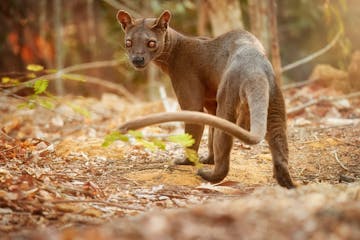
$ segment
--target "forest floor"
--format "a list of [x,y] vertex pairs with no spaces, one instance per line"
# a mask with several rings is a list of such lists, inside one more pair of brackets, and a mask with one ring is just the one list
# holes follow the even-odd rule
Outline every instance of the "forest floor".
[[[175,166],[172,162],[183,155],[183,149],[175,144],[168,144],[166,150],[150,151],[139,144],[131,144],[118,141],[107,147],[101,147],[104,137],[125,121],[151,113],[164,111],[162,102],[130,103],[116,95],[104,94],[101,99],[65,97],[51,110],[38,107],[34,109],[19,109],[20,100],[0,95],[0,125],[2,129],[0,133],[0,239],[121,239],[233,239],[237,238],[256,239],[325,239],[360,239],[360,98],[340,98],[336,101],[323,100],[289,115],[288,128],[290,159],[289,166],[293,179],[298,185],[297,189],[289,190],[279,187],[273,178],[271,156],[266,142],[250,147],[236,140],[231,155],[230,173],[222,183],[213,185],[205,182],[197,175],[195,166]],[[285,94],[289,111],[296,111],[294,107],[324,96],[343,96],[339,92],[312,84],[299,88],[288,89]],[[182,125],[170,124],[163,126],[151,126],[142,131],[147,134],[174,134],[182,131]],[[92,114],[87,119],[69,108],[68,102],[87,109]],[[207,155],[206,132],[201,143],[200,155]]]

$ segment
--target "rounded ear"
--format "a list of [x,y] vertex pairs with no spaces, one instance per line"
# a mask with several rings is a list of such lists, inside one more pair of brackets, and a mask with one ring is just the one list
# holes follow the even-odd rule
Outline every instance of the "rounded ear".
[[169,10],[166,10],[162,12],[162,13],[156,21],[153,27],[154,28],[160,28],[160,29],[165,31],[167,28],[171,18],[171,14]]
[[119,10],[117,14],[117,18],[118,22],[122,25],[123,30],[126,30],[126,28],[134,24],[133,18],[132,18],[130,14],[123,10]]

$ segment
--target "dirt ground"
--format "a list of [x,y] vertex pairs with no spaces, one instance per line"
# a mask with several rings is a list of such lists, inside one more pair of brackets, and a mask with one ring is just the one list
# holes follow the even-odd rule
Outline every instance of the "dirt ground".
[[[127,120],[150,113],[164,111],[161,102],[131,104],[116,95],[104,94],[101,99],[67,97],[51,111],[41,108],[19,110],[17,106],[21,101],[1,96],[0,121],[2,128],[0,136],[0,238],[25,239],[87,239],[221,239],[242,237],[250,239],[260,239],[270,235],[272,239],[325,239],[331,235],[335,239],[355,239],[360,236],[360,184],[360,121],[359,99],[346,100],[346,104],[320,103],[289,116],[289,123],[290,173],[299,187],[294,191],[279,188],[272,176],[271,156],[266,142],[250,147],[236,140],[232,151],[230,173],[222,183],[214,185],[205,182],[197,175],[195,166],[176,166],[172,162],[183,155],[183,149],[175,144],[168,144],[166,151],[150,151],[137,143],[129,144],[118,141],[106,148],[101,146],[105,135]],[[162,127],[154,126],[143,130],[145,135],[166,135],[181,132],[181,125],[168,124]],[[89,110],[92,116],[86,119],[67,107],[66,102],[77,104]],[[289,100],[294,93],[287,91],[288,106],[296,105],[301,100]],[[205,133],[200,150],[200,155],[206,155],[207,150]],[[179,226],[176,232],[173,225]]]

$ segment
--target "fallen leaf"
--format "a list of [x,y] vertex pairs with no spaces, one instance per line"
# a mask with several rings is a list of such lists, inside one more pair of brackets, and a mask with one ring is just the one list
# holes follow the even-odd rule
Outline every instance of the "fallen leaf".
[[2,190],[0,190],[0,198],[5,199],[3,200],[10,201],[16,200],[20,197],[19,196],[17,193],[9,192]]
[[82,212],[82,213],[89,216],[96,217],[101,217],[103,214],[103,212],[95,208],[88,208],[86,209]]
[[203,183],[199,186],[195,188],[197,189],[204,190],[210,190],[223,193],[226,194],[238,194],[242,192],[238,189],[226,186],[212,185],[214,184],[207,183]]

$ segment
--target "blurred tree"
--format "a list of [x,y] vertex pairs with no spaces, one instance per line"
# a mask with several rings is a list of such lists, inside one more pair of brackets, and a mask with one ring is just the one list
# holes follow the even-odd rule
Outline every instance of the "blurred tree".
[[[171,10],[172,14],[171,26],[179,31],[189,35],[217,35],[232,29],[242,27],[251,30],[262,41],[270,56],[271,42],[269,10],[269,0],[226,0],[222,1],[208,0],[183,0],[179,1],[159,0],[146,1],[140,0],[103,0],[99,1],[89,0],[73,0],[71,1],[60,1],[63,9],[62,14],[62,28],[63,34],[62,43],[63,65],[67,66],[90,61],[116,58],[124,56],[123,43],[123,34],[115,18],[116,11],[120,8],[128,11],[135,17],[149,17],[156,16],[165,9]],[[302,58],[323,47],[334,37],[340,26],[337,22],[342,21],[345,34],[349,37],[354,48],[359,48],[360,38],[360,32],[357,27],[360,23],[360,0],[337,0],[319,1],[305,0],[297,1],[277,0],[278,6],[278,22],[282,61],[286,64]],[[14,0],[10,1],[0,1],[0,21],[2,25],[0,32],[0,71],[4,72],[17,71],[24,71],[27,64],[34,63],[50,68],[55,67],[55,45],[54,8],[55,0],[41,0],[35,1]],[[165,78],[162,74],[131,71],[125,64],[117,68],[110,68],[98,70],[87,70],[87,72],[101,78],[119,81],[132,91],[145,92],[149,87],[144,84],[147,77],[151,77],[155,80]],[[346,68],[350,53],[350,44],[345,39],[341,39],[336,46],[324,55],[313,61],[290,71],[286,73],[285,77],[300,80],[307,78],[314,65],[320,62],[325,62]],[[82,94],[90,93],[80,85],[77,89]]]
[[277,16],[277,0],[269,0],[265,1],[261,0],[248,0],[248,8],[250,23],[250,30],[260,41],[263,45],[267,54],[270,58],[275,72],[276,80],[280,86],[282,84],[281,75],[281,64],[280,49],[278,37]]
[[248,0],[248,9],[250,26],[250,30],[260,41],[263,45],[267,53],[269,53],[270,49],[270,37],[269,24],[268,26],[269,20],[269,11],[271,3],[269,1],[257,0]]
[[281,62],[280,49],[278,37],[277,15],[277,5],[276,0],[270,0],[268,1],[269,7],[268,16],[269,20],[271,40],[270,42],[271,46],[271,51],[270,49],[271,56],[271,60],[274,70],[276,80],[279,86],[281,86],[283,82],[281,77],[282,75],[281,68],[282,70]]
[[[63,41],[63,37],[62,12],[62,5],[61,0],[55,0],[53,7],[54,7],[54,12],[55,38],[55,52],[56,56],[55,65],[57,69],[62,69],[64,66],[64,54]],[[59,95],[64,95],[64,86],[62,78],[59,75],[55,82],[55,86],[56,94]]]
[[[203,15],[199,16],[203,18],[207,15],[211,24],[212,34],[213,36],[217,36],[232,30],[242,28],[244,27],[242,19],[242,15],[241,11],[240,2],[237,0],[226,0],[222,1],[214,0],[201,0],[200,6],[201,10],[199,10]],[[203,26],[199,26],[200,28],[204,28]]]

